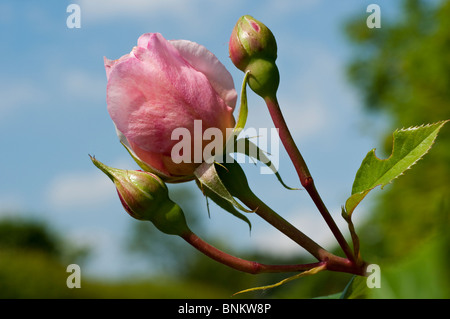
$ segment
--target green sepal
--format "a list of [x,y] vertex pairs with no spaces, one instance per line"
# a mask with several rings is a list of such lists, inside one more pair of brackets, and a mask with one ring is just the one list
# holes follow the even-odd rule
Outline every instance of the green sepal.
[[[244,215],[245,214],[240,213],[230,201],[221,197],[207,187],[203,187],[200,181],[196,180],[196,184],[201,190],[205,197],[210,199],[220,207],[234,216],[240,219],[248,224],[249,228],[250,232],[252,227],[250,220]],[[208,210],[208,215],[209,213],[209,204],[207,208]]]
[[130,155],[139,167],[143,170],[154,174],[161,178],[164,182],[171,183],[179,183],[192,180],[193,176],[171,177],[148,165],[137,157],[128,145],[122,141],[120,141],[121,143],[126,149]]
[[286,185],[282,179],[281,176],[276,168],[272,163],[263,150],[260,149],[257,145],[250,141],[248,137],[242,138],[235,141],[236,146],[243,144],[239,141],[243,141],[245,146],[243,150],[238,147],[236,149],[236,153],[240,153],[244,154],[249,157],[257,160],[261,162],[271,169],[276,176],[278,180],[286,189],[293,190],[300,190],[297,188],[292,188]]
[[234,149],[234,144],[237,137],[241,132],[245,126],[248,114],[248,109],[246,89],[249,73],[246,71],[241,88],[240,106],[237,120],[234,128],[228,137],[222,152],[215,154],[214,159],[203,162],[194,172],[197,184],[205,196],[213,200],[218,206],[247,223],[251,230],[251,224],[247,217],[238,211],[253,212],[244,207],[238,202],[234,198],[223,184],[216,170],[217,165],[222,165],[222,159],[227,158],[227,150]]
[[[246,138],[244,150],[239,149],[238,145],[241,139],[237,139],[239,135],[244,128],[247,120],[248,114],[248,107],[246,89],[250,73],[249,71],[245,72],[245,73],[241,89],[240,107],[239,110],[238,119],[234,128],[231,135],[228,137],[225,149],[225,151],[230,149],[238,153],[242,153],[263,163],[269,167],[273,171],[277,178],[284,187],[291,190],[297,190],[296,188],[292,188],[287,186],[283,181],[280,175],[270,160],[260,148],[256,145]],[[251,148],[256,151],[250,152]],[[220,155],[215,158],[220,158],[221,153]]]
[[196,169],[194,173],[197,179],[201,183],[202,187],[206,187],[213,192],[222,198],[226,200],[235,207],[243,211],[248,212],[253,212],[245,208],[239,203],[238,203],[230,193],[227,188],[223,183],[221,179],[216,170],[216,165],[222,165],[215,163],[207,163],[205,162]]
[[238,136],[245,126],[247,120],[248,114],[248,107],[246,89],[247,84],[249,76],[249,72],[245,72],[245,73],[241,89],[240,106],[239,111],[238,118],[237,122],[233,131],[233,136]]
[[317,274],[318,273],[326,269],[326,265],[321,265],[302,272],[282,280],[274,284],[263,286],[251,288],[240,291],[233,294],[233,296],[239,294],[255,291],[271,289],[282,285],[294,280],[304,277]]
[[247,217],[240,213],[239,210],[248,213],[252,211],[244,207],[238,202],[235,199],[230,193],[227,188],[223,183],[216,169],[216,165],[222,165],[215,163],[207,163],[205,162],[196,169],[194,173],[196,177],[197,184],[202,191],[204,195],[213,200],[218,206],[247,223],[251,230],[251,224]]
[[247,120],[248,114],[248,109],[246,89],[249,73],[246,71],[243,81],[241,89],[241,93],[239,111],[237,120],[235,126],[231,132],[227,137],[226,142],[221,152],[217,152],[211,159],[208,159],[204,162],[210,163],[217,162],[221,162],[221,159],[225,157],[228,151],[233,150],[235,146],[235,142],[238,136],[244,128]]

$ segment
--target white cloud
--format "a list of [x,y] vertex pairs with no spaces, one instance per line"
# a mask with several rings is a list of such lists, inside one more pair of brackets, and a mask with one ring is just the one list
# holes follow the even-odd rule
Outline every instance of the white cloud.
[[[111,180],[103,173],[94,167],[91,170],[79,172],[69,172],[58,175],[49,183],[47,190],[47,202],[52,206],[56,208],[72,208],[91,207],[94,205],[101,205],[116,197],[115,187]],[[106,164],[112,167],[127,169],[136,169],[136,164],[128,157],[119,159]]]
[[113,196],[113,184],[106,176],[95,171],[88,173],[68,173],[56,177],[50,184],[48,191],[48,200],[51,205],[60,208],[86,206],[97,204],[105,202]]

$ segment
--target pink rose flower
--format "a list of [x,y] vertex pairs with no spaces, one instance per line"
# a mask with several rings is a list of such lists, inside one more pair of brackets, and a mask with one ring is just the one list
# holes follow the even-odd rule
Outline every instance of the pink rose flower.
[[[104,59],[107,78],[107,107],[121,141],[138,160],[144,163],[166,181],[193,179],[193,171],[201,164],[192,162],[175,164],[171,157],[172,147],[180,141],[171,139],[172,132],[178,128],[187,128],[193,138],[202,138],[194,135],[194,120],[201,120],[203,133],[207,128],[219,128],[223,133],[225,143],[226,128],[233,128],[235,123],[233,112],[236,104],[237,96],[231,75],[217,58],[203,46],[186,40],[167,40],[157,33],[148,33],[142,35],[138,40],[137,46],[129,53],[116,60]],[[202,141],[200,145],[206,146],[210,141]]]

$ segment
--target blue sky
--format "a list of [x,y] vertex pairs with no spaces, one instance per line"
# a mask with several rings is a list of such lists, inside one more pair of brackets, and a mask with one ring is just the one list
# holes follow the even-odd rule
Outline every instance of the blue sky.
[[[395,6],[390,1],[333,1],[318,0],[236,1],[176,0],[154,1],[136,0],[114,1],[101,0],[59,1],[17,1],[7,0],[0,3],[1,57],[0,90],[0,142],[3,150],[0,159],[0,216],[34,216],[50,222],[51,226],[75,243],[87,243],[94,246],[94,255],[87,271],[92,274],[112,276],[127,274],[129,262],[119,250],[133,220],[123,211],[112,184],[90,161],[88,154],[111,166],[127,169],[137,168],[117,139],[112,122],[106,110],[105,93],[106,85],[103,58],[115,59],[131,51],[141,33],[158,32],[168,39],[187,39],[204,45],[218,57],[233,75],[236,87],[240,87],[243,74],[234,67],[228,57],[227,44],[232,29],[239,16],[250,14],[267,25],[275,35],[278,45],[278,58],[281,80],[278,96],[288,124],[316,182],[317,188],[345,232],[345,226],[340,219],[340,207],[350,193],[353,178],[365,154],[374,147],[383,127],[383,118],[365,116],[358,93],[345,79],[345,66],[352,56],[352,48],[343,34],[343,23],[354,15],[368,16],[366,9],[371,2],[381,6],[382,18],[395,15]],[[270,206],[324,246],[331,245],[329,232],[304,191],[287,191],[270,175],[260,175],[258,169],[249,163],[245,168],[253,190]],[[268,250],[283,254],[297,253],[300,249],[252,215],[253,229],[250,237],[247,225],[214,207],[208,220],[204,199],[198,190],[198,215],[204,216],[206,228],[200,235],[206,239],[213,234],[229,242],[237,251],[249,249]],[[265,104],[249,91],[249,127],[272,127]],[[280,147],[280,173],[288,185],[299,187],[298,179],[284,151]],[[81,29],[68,29],[66,7],[72,3],[79,4],[81,9]],[[365,216],[363,207],[359,217]]]

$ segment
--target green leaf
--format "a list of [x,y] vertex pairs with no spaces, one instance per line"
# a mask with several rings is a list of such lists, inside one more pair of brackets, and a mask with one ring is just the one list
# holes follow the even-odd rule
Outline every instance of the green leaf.
[[371,292],[367,285],[367,278],[362,276],[353,276],[350,281],[347,285],[342,293],[339,298],[342,299],[366,299],[370,297],[371,296]]
[[375,149],[371,150],[366,156],[361,165],[356,175],[352,190],[352,194],[347,200],[345,204],[345,212],[349,218],[357,206],[371,190],[378,186],[382,188],[401,175],[413,165],[427,153],[433,144],[439,131],[447,121],[442,121],[437,123],[416,127],[398,130],[393,133],[393,150],[391,156],[386,159],[379,159],[375,154]]

